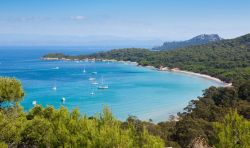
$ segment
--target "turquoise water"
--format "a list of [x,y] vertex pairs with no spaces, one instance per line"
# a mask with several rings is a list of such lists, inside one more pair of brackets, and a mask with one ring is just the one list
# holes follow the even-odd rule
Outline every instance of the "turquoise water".
[[[122,63],[91,62],[57,61],[43,61],[39,59],[43,54],[58,51],[70,54],[89,53],[89,50],[76,50],[72,51],[68,50],[47,50],[41,49],[31,50],[21,49],[17,50],[13,49],[1,49],[0,60],[0,76],[11,76],[21,80],[23,84],[25,92],[25,98],[21,103],[26,111],[33,107],[32,103],[35,99],[41,106],[52,105],[57,108],[63,105],[69,109],[78,108],[83,114],[92,115],[102,110],[103,106],[109,106],[116,117],[124,121],[129,115],[133,115],[143,120],[153,119],[155,122],[167,120],[170,115],[175,114],[183,109],[191,99],[197,98],[197,96],[202,95],[202,91],[210,86],[219,86],[221,84],[205,79],[193,76],[178,73],[166,72],[161,72],[150,69]],[[100,84],[102,77],[105,84],[109,85],[109,89],[101,90],[97,89],[89,80],[90,77],[95,77]],[[61,100],[63,96],[67,100],[63,103]],[[99,72],[94,76],[92,72]],[[57,90],[51,89],[56,86]],[[96,93],[93,95],[89,94],[92,92]],[[86,73],[83,72],[85,66]]]

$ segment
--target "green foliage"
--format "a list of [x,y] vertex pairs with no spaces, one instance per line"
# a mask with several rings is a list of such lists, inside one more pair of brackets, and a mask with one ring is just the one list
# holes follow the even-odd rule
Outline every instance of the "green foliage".
[[[169,144],[170,141],[175,141],[179,143],[183,147],[188,147],[195,139],[200,138],[204,141],[201,141],[205,143],[212,146],[217,144],[216,135],[215,131],[213,128],[213,122],[222,122],[225,115],[230,112],[231,108],[238,108],[239,114],[248,119],[250,118],[250,102],[249,102],[243,98],[239,97],[239,93],[237,88],[233,87],[228,88],[218,87],[220,88],[213,87],[208,88],[210,89],[205,90],[203,96],[196,100],[192,100],[182,113],[179,113],[179,122],[174,121],[170,121],[158,124],[162,129],[165,129],[169,132],[166,132],[168,136],[163,136],[165,132],[162,132],[163,130],[158,131],[156,135],[160,135],[162,139],[164,139],[165,143]],[[158,128],[156,125],[154,129]],[[250,97],[247,94],[246,97]],[[153,130],[149,130],[150,132]]]
[[21,83],[17,80],[12,78],[6,78],[0,77],[0,106],[1,108],[1,103],[6,102],[16,102],[21,101],[24,95],[24,91],[23,91]]
[[242,116],[238,115],[236,111],[230,111],[228,115],[226,115],[223,121],[224,122],[220,122],[214,123],[214,127],[216,130],[216,134],[218,139],[218,143],[216,146],[220,148],[246,148],[250,147],[250,122],[244,119]]
[[53,131],[51,127],[51,123],[45,119],[40,117],[36,117],[32,120],[27,120],[23,130],[21,133],[22,142],[25,142],[25,145],[33,146],[46,147],[50,146],[52,141],[54,137],[52,137],[53,135]]
[[244,82],[241,86],[240,84],[239,91],[239,97],[240,97],[245,100],[250,101],[250,81],[248,81]]
[[2,141],[9,145],[16,146],[21,142],[21,133],[23,129],[26,122],[26,118],[19,106],[15,106],[17,107],[6,110],[1,110],[0,113],[0,141]]
[[209,124],[210,123],[201,119],[194,119],[189,117],[185,117],[187,118],[181,120],[178,122],[177,123],[175,127],[176,128],[176,132],[173,135],[174,139],[179,142],[180,145],[184,147],[187,147],[195,138],[200,137],[206,138],[207,141],[208,139],[207,134],[205,129],[211,129],[211,125]]
[[181,120],[177,123],[175,127],[177,130],[174,135],[176,140],[183,146],[187,146],[195,137],[201,137],[207,140],[207,141],[211,146],[217,143],[216,140],[215,132],[212,127],[212,122],[221,122],[226,114],[229,113],[232,108],[237,108],[240,114],[249,119],[250,103],[239,96],[238,89],[234,87],[224,88],[222,87],[218,88],[214,87],[210,87],[210,88],[204,91],[203,97],[199,97],[199,100],[192,100],[189,104],[185,109],[185,112],[179,114]]
[[56,58],[60,59],[65,58],[65,55],[60,53],[55,53],[51,54],[48,54],[42,57],[45,58]]
[[2,142],[0,142],[0,147],[3,148],[8,148],[8,145],[6,143]]
[[[137,49],[135,48],[114,50],[106,52],[102,52],[90,55],[71,56],[62,56],[71,59],[78,59],[80,60],[85,58],[108,59],[113,59],[117,60],[138,62],[141,65],[149,65],[157,67],[163,66],[172,68],[177,67],[181,69],[210,75],[221,79],[227,82],[234,82],[235,84],[239,84],[245,80],[249,80],[250,76],[250,51],[249,47],[250,41],[250,34],[237,38],[229,40],[224,40],[203,45],[193,46],[172,51],[152,51],[145,49]],[[55,57],[52,53],[51,57]],[[62,57],[60,54],[58,57]],[[50,57],[48,54],[47,57]]]
[[156,147],[164,147],[163,141],[158,137],[150,135],[146,129],[143,129],[140,139],[134,138],[137,133],[134,131],[132,126],[123,129],[121,122],[115,119],[108,108],[104,108],[103,113],[91,118],[85,116],[81,116],[78,110],[76,109],[70,112],[65,108],[63,107],[58,110],[53,109],[53,107],[49,107],[43,108],[39,106],[36,106],[25,115],[21,110],[7,110],[6,113],[3,109],[0,113],[0,141],[15,147],[68,147],[98,147],[102,148],[117,147],[125,148],[130,147],[143,147],[147,148]]
[[[132,129],[135,134],[133,135],[133,139],[137,139],[137,141],[141,141],[138,143],[138,147],[144,147],[145,145],[145,140],[144,135],[147,134],[158,136],[162,139],[164,140],[166,146],[169,147],[174,147],[178,148],[180,147],[179,144],[170,137],[171,135],[175,130],[175,123],[174,121],[168,122],[162,122],[157,125],[153,123],[139,120],[134,116],[129,116],[127,120],[126,121],[122,123],[122,127],[127,128],[129,127],[132,128]],[[147,132],[148,130],[148,133]]]

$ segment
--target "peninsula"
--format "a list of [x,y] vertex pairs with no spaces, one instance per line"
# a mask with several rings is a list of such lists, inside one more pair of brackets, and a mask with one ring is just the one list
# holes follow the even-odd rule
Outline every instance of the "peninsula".
[[199,45],[191,47],[177,49],[173,51],[153,51],[146,49],[136,48],[116,49],[109,51],[105,52],[101,52],[88,55],[81,55],[75,56],[65,55],[60,53],[48,54],[42,57],[45,60],[84,60],[107,61],[126,61],[138,63],[138,65],[145,66],[152,66],[160,70],[177,70],[190,71],[189,74],[197,73],[208,76],[217,78],[221,80],[229,85],[233,84],[237,85],[243,81],[248,79],[250,75],[248,72],[250,68],[248,47],[250,40],[250,34],[249,34],[233,39],[227,40],[223,40],[216,42],[210,43],[203,45]]

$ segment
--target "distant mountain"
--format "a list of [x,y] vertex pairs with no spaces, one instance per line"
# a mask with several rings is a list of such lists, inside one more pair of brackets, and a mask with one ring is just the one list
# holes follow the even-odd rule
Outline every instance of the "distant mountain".
[[155,47],[154,46],[153,50],[173,50],[179,48],[187,47],[190,46],[206,44],[206,43],[218,41],[222,40],[222,39],[219,35],[215,34],[204,34],[197,36],[189,40],[183,41],[166,42],[161,46]]

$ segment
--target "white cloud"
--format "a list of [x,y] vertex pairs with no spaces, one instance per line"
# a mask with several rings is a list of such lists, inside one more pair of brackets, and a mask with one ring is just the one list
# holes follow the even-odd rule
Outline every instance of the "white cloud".
[[79,21],[84,20],[87,18],[84,16],[79,15],[77,16],[71,16],[70,19],[73,20]]

